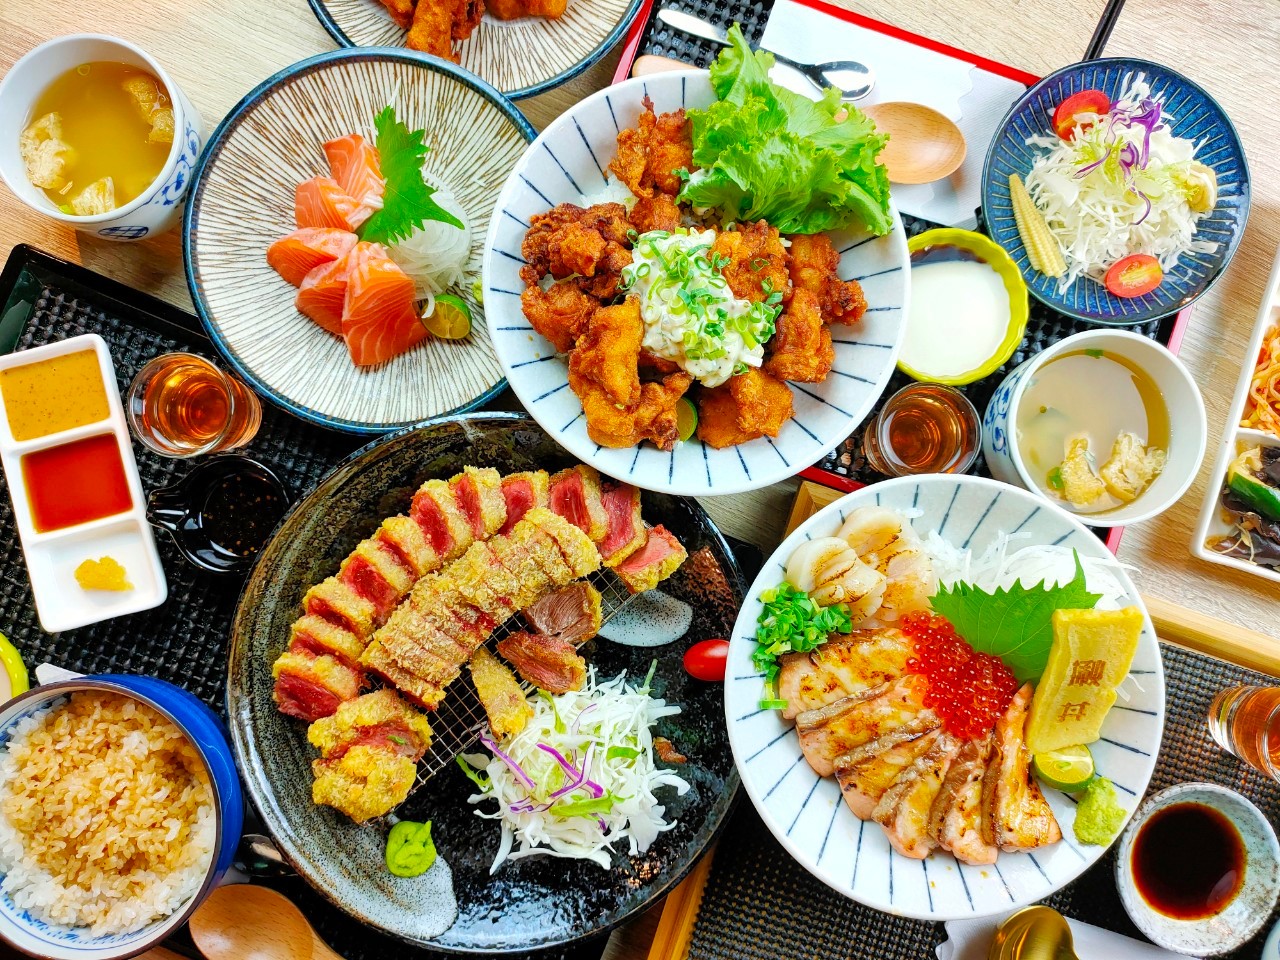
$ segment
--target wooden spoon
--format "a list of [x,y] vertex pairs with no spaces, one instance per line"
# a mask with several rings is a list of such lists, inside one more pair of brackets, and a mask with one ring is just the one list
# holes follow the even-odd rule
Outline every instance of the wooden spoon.
[[192,915],[188,926],[195,944],[207,960],[343,960],[321,940],[299,908],[285,896],[266,887],[249,884],[235,884],[217,888]]
[[967,147],[964,135],[953,121],[936,110],[920,104],[905,102],[888,102],[860,107],[862,111],[874,120],[879,130],[888,134],[890,138],[879,159],[886,167],[890,181],[901,184],[924,184],[948,177],[958,169],[965,159]]

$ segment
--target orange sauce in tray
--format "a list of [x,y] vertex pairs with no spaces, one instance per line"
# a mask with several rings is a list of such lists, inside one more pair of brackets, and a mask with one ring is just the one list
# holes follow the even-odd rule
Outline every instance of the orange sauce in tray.
[[37,532],[44,533],[59,530],[128,511],[134,505],[116,437],[111,434],[103,434],[23,455],[21,460],[23,476],[34,526]]
[[109,406],[97,353],[90,348],[61,356],[41,360],[0,371],[0,389],[10,430],[15,440],[20,442],[45,436],[104,420],[109,416]]

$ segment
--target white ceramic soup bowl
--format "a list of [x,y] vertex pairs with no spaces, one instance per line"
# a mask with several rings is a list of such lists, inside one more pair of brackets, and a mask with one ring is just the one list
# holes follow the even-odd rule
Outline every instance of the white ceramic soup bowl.
[[[35,210],[85,232],[114,241],[135,241],[169,229],[178,223],[195,163],[203,145],[202,117],[163,67],[147,53],[127,41],[103,35],[76,34],[59,37],[37,46],[17,61],[0,82],[0,176],[17,197]],[[104,61],[121,63],[151,71],[165,87],[174,110],[175,136],[166,163],[148,189],[132,201],[106,213],[89,216],[68,215],[28,180],[19,145],[19,136],[33,118],[33,106],[52,81],[81,64]]]
[[1033,479],[1019,449],[1016,424],[1020,403],[1033,375],[1047,363],[1066,353],[1097,349],[1124,358],[1148,375],[1157,387],[1167,407],[1170,429],[1166,466],[1157,478],[1131,502],[1100,513],[1076,514],[1079,519],[1093,527],[1115,527],[1147,520],[1167,510],[1187,491],[1200,467],[1207,444],[1206,413],[1199,388],[1183,363],[1160,343],[1135,333],[1112,329],[1095,329],[1081,332],[1059,341],[1011,371],[993,395],[985,411],[982,428],[983,453],[993,477],[1027,489],[1062,507],[1062,502],[1047,495]]

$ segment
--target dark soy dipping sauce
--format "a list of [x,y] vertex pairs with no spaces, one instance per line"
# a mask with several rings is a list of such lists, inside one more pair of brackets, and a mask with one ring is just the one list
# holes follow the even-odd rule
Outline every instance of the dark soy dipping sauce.
[[951,244],[936,244],[911,252],[910,257],[911,265],[916,266],[931,263],[962,261],[983,263],[987,262],[974,251]]
[[1238,831],[1228,818],[1216,809],[1200,803],[1186,802],[1171,805],[1153,814],[1139,830],[1133,846],[1132,870],[1138,892],[1151,907],[1165,915],[1180,920],[1197,920],[1213,916],[1224,910],[1242,887],[1246,868],[1246,851]]
[[262,548],[287,506],[275,485],[259,473],[241,472],[221,477],[210,486],[198,519],[199,527],[209,542],[207,550],[241,560],[251,558]]

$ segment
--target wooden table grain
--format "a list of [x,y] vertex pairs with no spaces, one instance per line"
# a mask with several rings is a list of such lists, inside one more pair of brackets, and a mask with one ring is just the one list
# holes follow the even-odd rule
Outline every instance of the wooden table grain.
[[[1280,86],[1273,69],[1280,32],[1280,5],[1271,0],[1129,0],[1105,52],[1150,58],[1173,66],[1203,85],[1222,103],[1242,135],[1252,172],[1253,204],[1247,232],[1233,264],[1211,294],[1198,304],[1181,353],[1204,391],[1209,420],[1209,456],[1190,492],[1166,515],[1128,531],[1119,553],[1142,591],[1272,635],[1280,633],[1280,591],[1267,582],[1195,559],[1188,548],[1253,322],[1280,232]],[[0,0],[0,73],[30,47],[57,34],[79,29],[117,35],[142,45],[163,63],[202,113],[208,130],[251,88],[293,62],[334,47],[303,0],[203,0],[100,0],[90,8],[72,8],[52,0]],[[1097,0],[835,0],[856,11],[1037,73],[1046,73],[1081,56],[1104,4]],[[0,188],[0,253],[20,241],[33,244],[190,310],[177,232],[137,244],[114,244],[78,234],[31,211]],[[750,495],[703,499],[722,529],[769,550],[779,541],[797,484],[790,481]],[[576,100],[609,82],[619,57],[617,51],[564,87],[518,104],[535,126],[542,128]],[[656,908],[613,935],[606,957],[610,960],[638,960],[646,956],[657,922]],[[92,10],[92,23],[67,18],[81,9]]]

